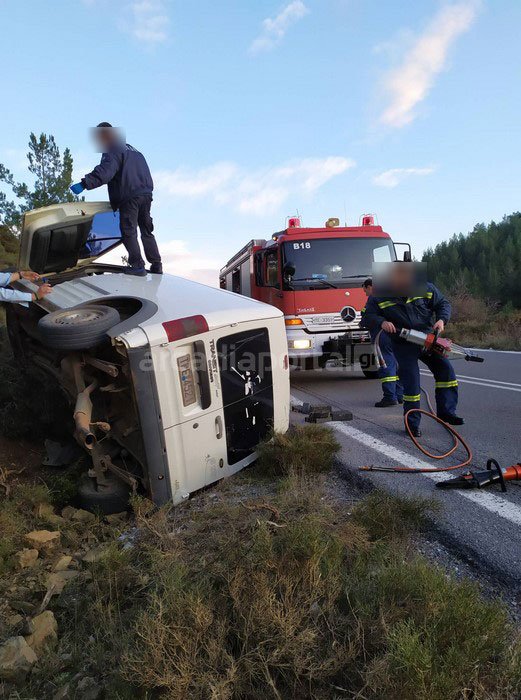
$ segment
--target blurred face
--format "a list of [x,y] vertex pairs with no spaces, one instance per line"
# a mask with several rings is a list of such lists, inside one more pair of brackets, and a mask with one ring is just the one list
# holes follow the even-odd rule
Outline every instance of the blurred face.
[[372,285],[368,285],[363,288],[366,295],[366,297],[367,297],[371,296],[372,292]]
[[413,262],[395,262],[391,263],[373,263],[373,277],[374,293],[378,296],[391,296],[404,297],[424,294],[426,287],[426,268],[425,263]]
[[124,138],[120,129],[116,127],[96,127],[92,129],[92,135],[96,148],[96,150],[103,153],[108,151],[116,145],[124,142]]
[[412,265],[408,264],[397,263],[391,267],[390,283],[392,288],[395,289],[398,294],[408,294],[412,288],[414,278]]

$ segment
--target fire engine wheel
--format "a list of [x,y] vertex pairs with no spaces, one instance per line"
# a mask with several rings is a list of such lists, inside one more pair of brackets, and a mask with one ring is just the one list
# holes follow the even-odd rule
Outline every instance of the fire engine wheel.
[[116,309],[103,305],[89,305],[70,309],[53,312],[41,318],[38,324],[40,338],[45,345],[52,348],[62,350],[81,350],[91,348],[99,344],[105,340],[107,331],[120,322],[120,315]]
[[107,485],[98,484],[95,478],[92,478],[85,474],[81,478],[78,490],[79,502],[82,508],[95,512],[99,512],[105,515],[126,511],[129,505],[130,486],[121,480],[109,474],[106,475]]
[[362,369],[363,373],[366,379],[377,379],[378,377],[378,371],[376,370],[368,370]]

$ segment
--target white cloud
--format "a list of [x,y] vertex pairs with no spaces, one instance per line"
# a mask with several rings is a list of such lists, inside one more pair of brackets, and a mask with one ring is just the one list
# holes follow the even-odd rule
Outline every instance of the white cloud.
[[353,160],[338,156],[331,156],[323,158],[306,158],[287,162],[277,166],[253,170],[230,162],[221,162],[196,171],[180,168],[173,171],[162,171],[154,173],[156,190],[165,192],[170,195],[187,198],[211,197],[216,204],[229,206],[242,214],[268,215],[278,210],[280,206],[290,198],[309,197],[333,178],[342,174],[355,165]]
[[434,172],[436,168],[430,167],[426,167],[422,168],[395,168],[387,170],[373,177],[373,184],[387,188],[393,188],[399,185],[404,180],[412,176],[425,176]]
[[163,0],[137,0],[131,4],[130,9],[132,16],[132,21],[130,27],[130,32],[138,41],[148,45],[162,43],[167,40],[170,21]]
[[182,167],[178,168],[174,171],[161,171],[154,174],[154,181],[157,188],[167,190],[171,195],[188,198],[203,196],[217,191],[225,187],[237,173],[238,168],[235,164],[227,162],[220,162],[194,172]]
[[416,116],[415,107],[424,100],[433,86],[436,76],[445,68],[449,50],[456,39],[470,28],[477,14],[479,7],[479,0],[462,0],[458,2],[443,6],[433,18],[423,33],[416,39],[399,66],[388,74],[384,81],[384,88],[390,99],[389,103],[381,116],[381,122],[392,127],[402,127],[413,121]]
[[280,11],[280,13],[273,18],[267,18],[263,20],[261,34],[251,43],[250,50],[251,53],[257,53],[271,49],[281,42],[290,26],[291,26],[310,12],[302,0],[293,0]]
[[216,264],[215,258],[208,258],[194,253],[190,251],[185,241],[175,239],[170,241],[160,242],[160,248],[164,271],[206,284],[217,287],[219,286],[219,268]]

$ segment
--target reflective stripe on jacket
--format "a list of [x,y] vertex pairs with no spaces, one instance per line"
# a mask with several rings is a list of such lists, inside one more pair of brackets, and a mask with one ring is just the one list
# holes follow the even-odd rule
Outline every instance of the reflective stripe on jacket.
[[390,321],[398,328],[408,328],[425,332],[431,329],[434,321],[442,320],[446,323],[450,320],[451,308],[450,303],[438,289],[432,283],[428,283],[424,294],[408,298],[400,297],[389,298],[370,296],[367,301],[365,311],[362,316],[361,326],[373,332],[380,328],[383,321]]

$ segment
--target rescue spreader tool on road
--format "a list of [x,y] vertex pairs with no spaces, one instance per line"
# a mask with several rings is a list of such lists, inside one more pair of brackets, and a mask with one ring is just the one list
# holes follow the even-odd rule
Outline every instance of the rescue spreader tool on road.
[[436,487],[446,489],[464,489],[483,488],[492,484],[499,483],[503,492],[507,491],[505,481],[521,481],[521,462],[507,467],[501,467],[496,460],[491,458],[487,460],[486,471],[476,472],[468,471],[454,479],[438,482]]
[[[415,445],[423,454],[432,459],[439,460],[449,457],[461,446],[466,452],[467,456],[465,460],[455,465],[443,467],[422,467],[414,468],[399,466],[390,467],[370,466],[359,467],[361,471],[381,471],[399,473],[425,473],[451,471],[467,466],[471,463],[473,456],[471,449],[459,433],[450,425],[436,415],[429,396],[425,390],[421,388],[427,400],[429,411],[419,408],[410,409],[404,416],[405,427],[411,439]],[[406,341],[423,347],[424,352],[430,354],[437,354],[443,357],[455,359],[462,358],[468,361],[483,362],[484,358],[454,343],[449,338],[440,338],[438,331],[432,331],[428,333],[410,329],[403,328],[397,330],[399,337]],[[409,417],[415,412],[427,416],[441,425],[452,437],[453,443],[450,449],[444,453],[436,454],[430,452],[420,444],[412,432],[409,423]],[[385,362],[379,347],[380,331],[375,340],[375,350],[378,362],[385,367]]]

